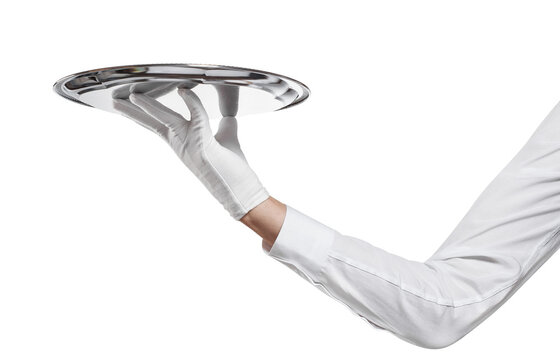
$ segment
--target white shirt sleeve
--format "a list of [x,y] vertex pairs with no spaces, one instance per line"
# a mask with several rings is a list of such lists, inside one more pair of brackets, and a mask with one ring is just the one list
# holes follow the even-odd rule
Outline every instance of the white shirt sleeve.
[[560,103],[552,111],[523,148],[486,188],[451,234],[430,258],[424,262],[411,261],[385,251],[363,240],[344,235],[289,206],[279,234],[268,255],[283,263],[326,294],[344,304],[353,312],[374,326],[391,332],[405,341],[427,348],[440,348],[450,345],[466,335],[507,301],[542,264],[552,256],[560,245]]

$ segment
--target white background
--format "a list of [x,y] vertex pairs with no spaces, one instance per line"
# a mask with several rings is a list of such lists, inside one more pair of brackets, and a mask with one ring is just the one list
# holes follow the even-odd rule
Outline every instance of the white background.
[[72,103],[56,95],[50,87],[58,79],[74,72],[114,65],[175,62],[221,64],[266,70],[297,78],[313,91],[306,103],[284,111],[240,118],[240,141],[251,166],[274,197],[342,232],[411,259],[424,260],[442,243],[484,188],[521,147],[560,98],[560,5],[553,1],[345,1],[341,2],[283,1],[156,1],[53,1],[9,2],[2,7],[0,185],[0,359],[213,359],[226,357],[280,359],[381,359],[397,357],[443,359],[510,357],[556,358],[560,261],[554,256],[502,308],[459,342],[442,350],[420,349],[366,323],[262,251],[260,237],[232,219],[160,138],[125,118]]

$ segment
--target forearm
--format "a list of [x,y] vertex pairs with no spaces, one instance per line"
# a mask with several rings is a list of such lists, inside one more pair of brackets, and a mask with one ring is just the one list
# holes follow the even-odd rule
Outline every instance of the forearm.
[[282,203],[273,197],[269,197],[268,199],[258,205],[241,218],[240,221],[262,237],[262,246],[266,251],[270,251],[280,231],[286,215],[286,205]]

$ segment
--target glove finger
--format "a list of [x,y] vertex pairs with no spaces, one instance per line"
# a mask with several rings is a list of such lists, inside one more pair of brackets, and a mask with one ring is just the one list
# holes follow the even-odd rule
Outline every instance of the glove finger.
[[200,133],[204,138],[208,138],[212,136],[211,129],[207,113],[201,101],[197,95],[191,90],[186,88],[179,88],[178,91],[179,94],[184,101],[188,108],[191,116],[190,119],[190,131],[195,131]]
[[132,93],[129,98],[131,102],[139,107],[147,113],[177,133],[180,133],[180,130],[186,128],[188,125],[188,121],[181,115],[165,106],[156,100],[148,96],[142,94]]
[[239,93],[239,86],[227,85],[215,85],[218,94],[219,100],[219,105],[222,116],[227,117],[232,117],[236,116],[238,111]]
[[169,129],[163,124],[152,117],[146,113],[140,108],[127,100],[121,99],[113,99],[113,108],[123,115],[133,120],[137,123],[154,132],[165,139],[168,139],[168,135]]
[[[161,86],[159,86],[151,90],[144,93],[146,95],[154,99],[156,99],[165,95],[169,93],[174,90],[177,86],[177,84],[175,83],[168,83]],[[136,88],[132,87],[133,91],[131,92],[135,92],[134,89]]]
[[[148,91],[143,92],[134,90],[136,85],[138,84],[133,85],[131,92],[140,92],[154,99],[161,97],[180,87],[185,87],[191,89],[197,86],[197,84],[190,81],[186,80],[181,82],[164,83],[163,85],[156,87]],[[138,83],[139,85],[143,83]]]
[[220,122],[218,130],[215,135],[216,140],[223,146],[228,149],[232,151],[239,156],[244,160],[246,159],[240,147],[240,146],[237,134],[237,127],[238,129],[237,119],[234,117],[223,117]]

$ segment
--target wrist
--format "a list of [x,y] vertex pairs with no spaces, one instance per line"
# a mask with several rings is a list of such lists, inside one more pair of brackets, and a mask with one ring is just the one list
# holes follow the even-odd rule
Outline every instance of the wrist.
[[270,196],[265,200],[251,210],[240,219],[241,222],[250,228],[262,237],[262,246],[265,250],[269,251],[274,243],[282,227],[286,214],[286,205],[274,198]]

